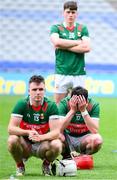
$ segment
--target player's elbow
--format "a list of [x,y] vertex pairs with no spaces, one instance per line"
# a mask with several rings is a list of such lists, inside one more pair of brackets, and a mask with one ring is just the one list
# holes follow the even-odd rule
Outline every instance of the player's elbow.
[[57,128],[56,133],[57,138],[58,138],[60,134],[60,130],[58,129]]
[[60,136],[60,131],[61,130],[57,129],[53,132],[56,132],[54,134],[54,138],[57,138],[57,140]]
[[14,133],[13,134],[14,130],[14,125],[13,127],[10,123],[10,125],[8,125],[8,133],[9,135],[13,135]]
[[91,132],[94,134],[97,134],[98,133],[98,129],[96,128],[92,128]]
[[59,41],[57,40],[56,39],[53,43],[55,47],[56,49],[56,47],[60,47],[61,45]]
[[51,39],[51,41],[55,47],[61,46],[60,45],[59,38],[57,37],[52,36]]
[[87,53],[91,51],[91,47],[87,45],[85,49],[86,54]]
[[94,129],[93,132],[93,134],[97,134],[98,132],[98,130]]
[[12,131],[11,126],[8,126],[8,134],[11,135],[12,133]]

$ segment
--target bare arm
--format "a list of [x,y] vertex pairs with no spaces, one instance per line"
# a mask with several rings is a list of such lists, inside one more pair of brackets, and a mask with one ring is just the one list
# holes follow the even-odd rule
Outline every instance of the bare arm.
[[67,50],[77,53],[85,53],[90,52],[91,48],[90,45],[90,40],[87,36],[87,38],[83,38],[83,40],[81,40],[80,44],[76,46],[68,48]]
[[10,118],[10,121],[8,127],[8,133],[11,135],[20,135],[18,136],[23,135],[21,136],[25,135],[24,136],[28,135],[28,131],[21,129],[19,126],[20,123],[22,118],[13,116]]
[[[98,133],[99,126],[99,122],[100,121],[96,120],[90,116],[86,109],[87,104],[85,99],[84,96],[79,95],[78,98],[78,107],[81,112],[81,113],[88,128],[91,132],[92,133]],[[85,114],[84,116],[85,113],[82,112],[86,112],[86,116]]]
[[60,132],[60,122],[59,118],[57,119],[53,119],[51,120],[50,118],[49,122],[50,132],[46,133],[48,134],[41,135],[41,141],[46,140],[52,140],[58,138],[59,138]]
[[21,117],[11,116],[10,121],[8,127],[8,131],[9,135],[25,136],[29,136],[31,134],[36,134],[38,133],[34,130],[25,130],[20,128],[19,126],[22,119]]
[[59,118],[57,119],[53,119],[51,120],[50,118],[49,122],[50,132],[49,132],[45,134],[41,135],[37,134],[39,135],[35,135],[29,138],[32,139],[30,140],[37,141],[38,142],[47,140],[51,140],[59,138],[60,134],[60,122]]
[[57,33],[53,33],[52,35],[51,33],[51,41],[53,44],[55,48],[65,49],[76,46],[80,44],[80,40],[70,40],[59,38],[59,35]]
[[86,124],[91,133],[98,133],[99,125],[99,121],[98,120],[94,120],[92,117],[91,118],[89,114],[88,114],[83,117]]
[[90,52],[90,46],[87,44],[82,42],[81,44],[67,49],[68,50],[72,52],[79,53],[86,53]]

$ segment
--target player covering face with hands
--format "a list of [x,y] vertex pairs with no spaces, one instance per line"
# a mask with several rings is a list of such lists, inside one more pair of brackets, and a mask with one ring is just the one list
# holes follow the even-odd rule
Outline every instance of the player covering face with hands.
[[[61,118],[62,128],[62,132],[63,130],[65,134],[67,134],[66,138],[69,138],[72,145],[76,151],[82,154],[91,154],[95,153],[101,148],[102,142],[102,138],[100,134],[99,133],[99,112],[100,114],[99,104],[93,100],[94,99],[88,97],[88,92],[86,89],[79,86],[77,87],[72,89],[71,97],[67,97],[62,100],[61,101],[58,108],[59,108],[59,112],[62,117],[63,115],[63,118]],[[67,152],[65,152],[64,151],[63,156],[67,156]]]

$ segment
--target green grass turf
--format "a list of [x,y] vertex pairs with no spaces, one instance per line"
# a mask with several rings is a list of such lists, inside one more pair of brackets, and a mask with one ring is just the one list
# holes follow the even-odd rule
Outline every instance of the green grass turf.
[[[100,102],[101,109],[100,126],[100,132],[103,137],[104,141],[104,143],[102,149],[92,157],[94,157],[94,169],[92,170],[78,170],[77,173],[77,177],[43,177],[41,174],[41,160],[39,160],[33,157],[29,159],[27,163],[26,164],[26,175],[23,177],[17,178],[20,179],[29,179],[27,180],[37,179],[39,180],[43,178],[44,180],[49,179],[53,180],[52,179],[56,180],[60,179],[64,180],[65,179],[69,180],[74,179],[82,180],[93,179],[93,180],[98,179],[113,179],[111,180],[117,179],[117,153],[113,153],[112,151],[117,149],[117,111],[117,99],[115,98],[95,98],[96,100]],[[8,135],[7,130],[7,126],[9,121],[11,109],[13,108],[14,104],[20,97],[16,96],[0,96],[0,179],[4,180],[9,178],[11,174],[15,174],[15,164],[7,149],[7,139]]]

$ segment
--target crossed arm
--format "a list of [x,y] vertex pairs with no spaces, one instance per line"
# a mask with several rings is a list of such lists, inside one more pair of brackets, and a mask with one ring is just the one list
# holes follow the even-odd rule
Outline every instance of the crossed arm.
[[51,33],[51,40],[55,48],[68,50],[69,51],[77,53],[84,53],[89,52],[91,48],[90,47],[90,41],[88,37],[83,37],[83,39],[81,40],[70,40],[59,38],[59,35],[57,33],[53,33],[52,35]]

